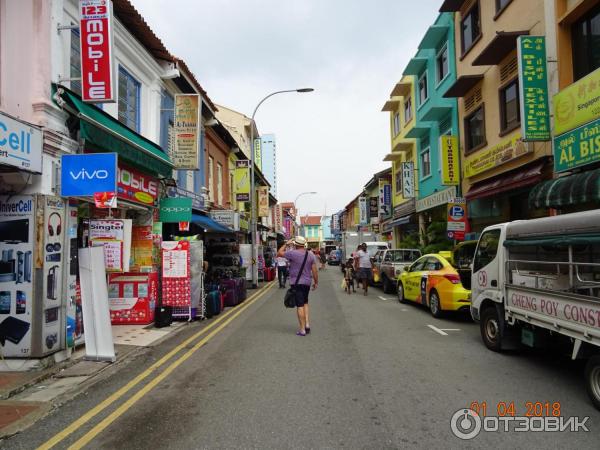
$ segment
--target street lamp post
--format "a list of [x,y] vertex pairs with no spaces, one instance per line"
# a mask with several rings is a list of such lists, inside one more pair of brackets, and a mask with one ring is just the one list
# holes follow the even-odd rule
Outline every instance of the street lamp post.
[[315,91],[313,88],[301,88],[298,89],[275,91],[264,97],[256,106],[251,116],[250,139],[250,168],[251,186],[250,193],[251,219],[250,223],[251,235],[252,265],[251,264],[252,276],[252,287],[255,288],[258,286],[258,257],[256,237],[257,231],[257,217],[255,193],[255,155],[254,138],[255,116],[258,109],[268,98],[278,94],[295,92],[304,93]]
[[298,195],[295,199],[293,204],[296,211],[296,215],[298,215],[298,210],[296,205],[299,198],[305,195],[314,195],[318,193],[315,191],[306,191],[308,192],[303,192]]

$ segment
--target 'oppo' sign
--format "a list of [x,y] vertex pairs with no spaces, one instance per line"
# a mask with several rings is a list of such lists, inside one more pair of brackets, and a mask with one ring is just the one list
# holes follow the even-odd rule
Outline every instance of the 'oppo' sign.
[[92,196],[97,192],[115,192],[117,181],[117,153],[91,153],[89,154],[62,155],[61,160],[61,196],[65,197],[76,196]]
[[98,103],[114,102],[112,44],[112,2],[108,0],[79,0],[80,20],[80,35],[82,90],[82,101]]

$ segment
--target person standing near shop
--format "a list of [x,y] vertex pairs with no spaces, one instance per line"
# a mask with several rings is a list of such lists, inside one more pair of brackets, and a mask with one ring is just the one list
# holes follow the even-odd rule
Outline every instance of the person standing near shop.
[[[314,256],[306,247],[306,239],[301,236],[297,236],[280,247],[277,256],[286,258],[289,262],[289,272],[290,284],[295,284],[297,280],[296,288],[301,293],[297,297],[296,304],[297,316],[299,325],[298,336],[304,336],[311,332],[308,300],[311,284],[312,282],[313,290],[318,287],[318,264]],[[293,245],[294,249],[286,251],[286,245]],[[303,262],[304,266],[302,269]]]
[[364,242],[358,250],[355,255],[355,263],[358,267],[358,271],[357,275],[359,282],[363,284],[364,292],[365,297],[368,293],[368,287],[369,283],[372,278],[372,265],[370,257],[367,251],[367,246]]
[[284,257],[277,256],[276,259],[278,278],[280,289],[285,287],[288,275],[288,264],[289,264],[288,260]]

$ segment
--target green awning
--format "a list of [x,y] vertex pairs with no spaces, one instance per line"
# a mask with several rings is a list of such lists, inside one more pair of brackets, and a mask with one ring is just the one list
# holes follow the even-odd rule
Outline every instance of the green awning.
[[429,134],[431,130],[431,126],[426,126],[426,125],[422,123],[418,126],[414,126],[406,133],[405,137],[408,138],[413,138],[418,139],[423,137],[429,135]]
[[600,235],[595,234],[593,235],[587,235],[584,234],[580,235],[567,236],[569,235],[552,236],[528,239],[508,239],[504,241],[503,245],[508,248],[512,247],[527,246],[543,246],[562,247],[572,245],[583,245],[600,244]]
[[64,87],[53,84],[54,99],[60,107],[66,110],[80,119],[80,137],[85,140],[86,148],[96,151],[108,151],[118,153],[119,159],[147,172],[154,173],[166,178],[171,178],[173,165],[167,155],[162,151],[161,147],[130,129],[111,116],[95,106],[90,104],[84,103],[78,95]]
[[420,49],[436,49],[441,41],[446,39],[448,34],[449,26],[445,25],[431,25],[428,29],[418,47]]
[[403,73],[403,76],[412,75],[420,75],[427,64],[428,58],[422,57],[413,57],[409,62],[406,67]]
[[531,190],[529,196],[529,204],[531,208],[555,208],[559,209],[566,206],[591,202],[600,202],[600,169],[597,169],[558,178],[540,183]]

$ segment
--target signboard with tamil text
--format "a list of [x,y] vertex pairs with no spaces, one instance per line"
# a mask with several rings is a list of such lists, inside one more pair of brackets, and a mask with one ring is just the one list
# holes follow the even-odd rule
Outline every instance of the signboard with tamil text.
[[553,97],[554,119],[554,135],[557,136],[600,118],[600,67],[591,73],[570,85],[558,93]]
[[199,94],[175,94],[175,103],[173,131],[174,135],[174,150],[172,156],[174,168],[179,169],[195,170],[199,168],[199,121],[201,104]]
[[534,147],[530,147],[522,141],[520,132],[510,137],[496,145],[486,150],[478,151],[464,160],[464,176],[467,178],[480,174],[516,159],[532,151]]
[[556,172],[562,172],[600,161],[600,119],[597,120],[568,132],[554,138],[554,167]]
[[550,119],[548,95],[547,66],[546,59],[545,36],[530,36],[524,35],[517,38],[519,89],[521,128],[524,141],[550,141]]

